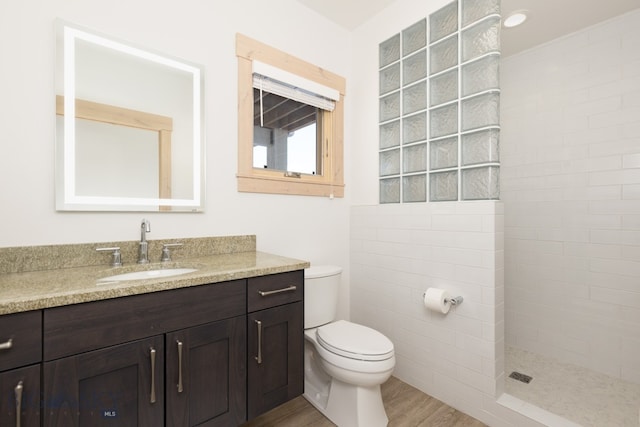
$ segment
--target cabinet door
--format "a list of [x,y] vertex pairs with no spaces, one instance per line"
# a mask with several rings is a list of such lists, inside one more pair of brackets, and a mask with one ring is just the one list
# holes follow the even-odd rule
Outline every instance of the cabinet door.
[[252,313],[248,317],[248,419],[251,419],[303,393],[304,388],[303,347],[303,302],[296,302]]
[[43,418],[44,426],[77,427],[82,426],[155,427],[164,425],[164,356],[163,335],[149,338],[44,363],[43,385],[44,389]]
[[[0,374],[0,426],[13,427],[11,426],[32,427],[36,427],[40,426],[40,364],[27,367],[8,371]],[[19,411],[15,410],[19,407]]]
[[42,312],[38,310],[0,316],[0,371],[4,371],[15,368],[39,363],[42,359]]
[[234,426],[242,424],[246,419],[246,316],[239,316],[234,318],[207,324],[167,334],[166,345],[166,383],[167,391],[166,425],[179,427],[194,426]]

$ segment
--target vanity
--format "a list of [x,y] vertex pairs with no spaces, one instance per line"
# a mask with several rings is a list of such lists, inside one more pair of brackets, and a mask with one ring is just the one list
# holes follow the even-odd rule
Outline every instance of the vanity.
[[[122,242],[124,267],[108,267],[103,254],[95,254],[95,245],[65,245],[48,248],[71,254],[86,253],[83,260],[58,257],[67,268],[30,270],[39,266],[38,251],[45,252],[47,248],[1,248],[0,309],[0,426],[193,426],[237,426],[303,393],[304,383],[303,356],[303,318],[304,268],[310,266],[307,262],[255,251],[255,235],[233,237],[184,239],[180,257],[171,262],[140,266],[125,262],[138,242]],[[185,267],[196,270],[175,276],[127,281],[99,281],[105,277],[142,269]],[[151,242],[150,253],[159,254],[158,247],[164,242]],[[17,271],[7,271],[9,263],[24,265]],[[103,264],[75,266],[86,262]]]

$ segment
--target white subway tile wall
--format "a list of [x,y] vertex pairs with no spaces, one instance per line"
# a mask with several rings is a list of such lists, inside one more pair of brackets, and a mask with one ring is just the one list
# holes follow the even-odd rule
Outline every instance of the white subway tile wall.
[[501,192],[505,213],[505,280],[506,340],[508,344],[556,358],[640,384],[640,199],[640,11],[636,10],[596,26],[503,60],[501,66]]
[[[463,411],[495,426],[538,426],[534,422],[509,411],[496,411],[494,403],[502,388],[504,359],[503,272],[503,204],[497,201],[451,202],[419,204],[389,204],[373,206],[356,206],[351,209],[350,225],[351,289],[351,317],[353,321],[375,328],[389,337],[395,345],[397,363],[394,375],[403,380]],[[423,303],[423,293],[430,287],[444,288],[455,295],[462,295],[465,301],[445,315],[427,310]]]

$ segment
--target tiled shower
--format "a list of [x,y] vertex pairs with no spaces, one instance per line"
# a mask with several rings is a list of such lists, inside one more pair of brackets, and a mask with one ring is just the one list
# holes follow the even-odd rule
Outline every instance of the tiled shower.
[[[640,8],[626,14],[503,60],[501,66],[501,195],[505,208],[505,279],[506,345],[514,348],[511,354],[521,354],[522,350],[566,364],[563,382],[574,381],[569,372],[579,372],[585,383],[576,385],[568,397],[576,405],[554,405],[561,398],[544,391],[538,400],[586,425],[637,426],[640,421],[640,54]],[[618,385],[603,376],[594,387],[586,386],[590,372],[619,380]],[[577,409],[585,401],[591,402],[592,411]],[[625,390],[609,401],[606,396],[616,396],[615,389]],[[578,399],[578,393],[586,390],[590,392]]]
[[[396,343],[398,377],[489,424],[499,426],[548,426],[517,413],[532,414],[513,405],[506,408],[497,402],[509,373],[503,349],[518,348],[537,351],[535,358],[549,357],[616,379],[631,385],[639,384],[640,268],[640,209],[638,193],[640,186],[640,23],[637,11],[513,57],[490,63],[497,51],[485,52],[478,57],[462,59],[461,34],[482,22],[490,27],[491,15],[465,26],[459,20],[456,32],[433,41],[431,21],[453,5],[449,4],[425,18],[426,41],[406,52],[401,49],[424,25],[417,21],[381,43],[379,69],[380,97],[379,152],[380,206],[354,206],[351,214],[352,320],[377,327]],[[464,303],[445,316],[423,310],[419,297],[428,286],[446,287],[465,296]],[[457,64],[432,72],[433,50],[457,39]],[[482,81],[482,89],[465,92],[465,69],[475,66],[487,73],[500,68],[500,85],[475,77],[466,81]],[[480,111],[481,124],[465,126],[464,103],[477,99],[487,100]],[[478,158],[471,162],[464,152],[468,137],[482,135]],[[591,404],[596,412],[617,411],[622,399]],[[465,190],[465,176],[481,170],[473,198]],[[631,398],[637,426],[639,404],[632,387],[621,394]],[[417,78],[411,75],[421,54],[427,61]],[[609,390],[603,383],[585,382],[580,389]],[[500,97],[496,125],[486,118]],[[500,182],[500,202],[492,200],[493,182]],[[455,83],[455,89],[438,90],[440,79]],[[556,389],[547,395],[559,403],[562,399]],[[567,405],[579,398],[576,393],[567,393]],[[385,49],[398,41],[399,51]],[[391,51],[393,60],[382,58]]]

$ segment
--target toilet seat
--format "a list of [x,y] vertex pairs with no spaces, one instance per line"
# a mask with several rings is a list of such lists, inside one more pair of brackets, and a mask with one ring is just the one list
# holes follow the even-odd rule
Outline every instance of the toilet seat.
[[340,320],[317,328],[316,332],[316,336],[318,344],[328,351],[337,355],[351,359],[366,361],[380,361],[389,359],[394,356],[394,349],[393,344],[386,336],[375,330],[362,325],[357,324],[342,320]]

